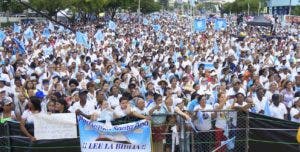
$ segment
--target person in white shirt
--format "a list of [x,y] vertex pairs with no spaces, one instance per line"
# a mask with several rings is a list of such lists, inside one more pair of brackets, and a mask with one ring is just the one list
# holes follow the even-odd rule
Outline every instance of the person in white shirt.
[[[231,104],[227,101],[227,97],[225,93],[222,92],[218,94],[218,103],[216,103],[214,104],[214,108],[216,111],[216,121],[215,128],[216,126],[215,137],[215,148],[217,148],[221,145],[221,141],[222,141],[227,138],[223,135],[223,131],[228,127],[227,121],[229,118],[229,112],[220,112],[220,110],[230,110],[231,108]],[[220,149],[221,151],[225,151],[225,147]]]
[[134,106],[132,110],[137,113],[141,114],[142,115],[146,115],[147,114],[147,110],[145,106],[146,103],[145,102],[142,98],[137,98],[136,100],[136,104],[135,108]]
[[68,111],[70,111],[72,113],[76,113],[77,115],[81,115],[89,119],[91,118],[91,114],[95,111],[95,106],[91,104],[90,105],[87,101],[87,97],[88,91],[86,90],[80,90],[79,95],[80,100],[79,102],[75,102],[72,106],[69,107]]
[[280,119],[286,119],[287,121],[287,109],[285,105],[281,102],[281,98],[279,94],[274,94],[272,97],[272,104],[270,106],[270,111],[271,117],[277,118]]
[[119,100],[122,96],[120,93],[119,95],[119,91],[117,86],[112,86],[110,90],[111,94],[108,98],[107,100],[110,105],[111,108],[114,109],[119,105]]
[[147,118],[148,120],[148,117],[145,116],[135,112],[136,111],[133,111],[132,107],[130,107],[129,101],[127,97],[123,96],[119,99],[119,106],[117,106],[114,110],[114,118],[121,118],[127,116],[133,116],[137,118],[145,119]]
[[295,122],[300,123],[300,98],[298,97],[296,97],[294,103],[294,105],[291,109],[290,113],[291,121]]
[[[195,124],[195,128],[200,131],[202,131],[195,135],[195,140],[199,142],[204,142],[200,144],[200,150],[198,151],[209,151],[211,148],[212,145],[209,141],[207,144],[207,140],[209,140],[213,139],[213,132],[209,131],[212,129],[212,118],[216,117],[215,116],[215,113],[206,111],[207,110],[213,110],[213,106],[209,104],[206,104],[206,97],[204,96],[200,96],[198,102],[199,100],[199,105],[194,106],[194,110],[196,118],[193,122]],[[204,137],[206,138],[203,138]]]
[[268,102],[270,101],[266,98],[268,97],[265,97],[265,92],[264,88],[258,88],[257,91],[257,95],[252,98],[253,100],[254,105],[254,109],[252,109],[252,112],[262,114],[264,114],[264,109],[267,101]]

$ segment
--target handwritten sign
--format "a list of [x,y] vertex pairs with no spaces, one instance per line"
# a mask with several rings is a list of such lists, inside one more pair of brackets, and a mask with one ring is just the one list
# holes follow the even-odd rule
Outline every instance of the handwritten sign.
[[48,139],[60,139],[73,138],[77,138],[77,134],[76,117],[74,113],[65,113],[63,114],[39,114],[33,115],[34,119],[34,135],[37,140]]

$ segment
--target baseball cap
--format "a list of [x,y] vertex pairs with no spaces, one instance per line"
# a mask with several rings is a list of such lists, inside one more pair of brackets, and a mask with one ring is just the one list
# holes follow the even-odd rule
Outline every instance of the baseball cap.
[[2,99],[2,101],[4,104],[5,105],[10,105],[8,104],[12,103],[12,99],[10,97],[6,97]]

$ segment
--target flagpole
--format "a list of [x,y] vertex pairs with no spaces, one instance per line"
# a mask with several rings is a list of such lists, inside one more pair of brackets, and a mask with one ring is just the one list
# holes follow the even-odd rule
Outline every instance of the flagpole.
[[250,5],[248,1],[247,5],[248,3],[248,17],[250,13]]
[[138,7],[138,13],[139,23],[140,25],[140,13],[141,15],[140,11],[141,13],[140,8],[141,10],[140,4],[140,0],[139,0]]

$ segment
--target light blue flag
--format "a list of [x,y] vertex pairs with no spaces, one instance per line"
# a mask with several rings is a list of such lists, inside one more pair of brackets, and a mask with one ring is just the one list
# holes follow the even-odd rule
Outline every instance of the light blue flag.
[[14,22],[14,26],[13,33],[20,33],[21,31],[21,27],[15,23]]
[[158,31],[162,28],[161,27],[159,24],[154,25],[152,26],[155,32],[156,31],[157,32]]
[[94,38],[98,41],[103,41],[104,40],[104,36],[101,30],[98,30],[94,36]]
[[203,113],[200,111],[198,111],[197,114],[198,119],[200,124],[202,124],[204,119],[203,118]]
[[116,30],[117,26],[115,22],[111,21],[109,21],[108,28],[112,30]]
[[88,47],[89,46],[88,41],[88,39],[87,34],[85,34],[81,32],[77,31],[76,34],[76,42],[79,44],[84,45],[82,46]]
[[155,20],[160,19],[160,18],[159,14],[151,14],[151,20]]
[[48,39],[50,36],[50,32],[49,28],[44,28],[42,35],[44,37]]
[[143,18],[143,23],[144,25],[148,25],[149,23],[149,21],[145,18]]
[[25,39],[30,39],[34,37],[34,34],[31,28],[29,27],[24,31],[24,35]]
[[217,18],[219,19],[215,19],[214,25],[214,29],[217,31],[222,30],[220,29],[225,29],[227,27],[227,23],[226,19],[222,18]]
[[65,30],[63,26],[59,26],[58,32],[63,33]]
[[55,31],[54,26],[50,20],[49,23],[48,28],[52,31],[54,31],[54,29]]
[[23,42],[22,42],[17,38],[13,38],[13,41],[17,44],[18,48],[18,51],[22,54],[26,53],[25,52],[25,46]]
[[195,0],[189,0],[190,4],[191,7],[195,7]]
[[214,66],[212,62],[202,62],[203,65],[204,63],[204,69],[207,70],[213,70],[214,68]]
[[269,116],[271,116],[270,107],[269,108],[269,103],[270,102],[266,101],[264,109],[264,115]]
[[2,45],[2,43],[6,36],[5,32],[0,30],[0,45]]
[[206,19],[204,18],[200,19],[195,19],[194,22],[194,31],[197,32],[202,32],[206,31]]
[[221,141],[221,147],[225,145],[226,145],[227,149],[230,150],[234,149],[235,145],[235,139],[236,137],[235,136],[227,140],[223,141]]

